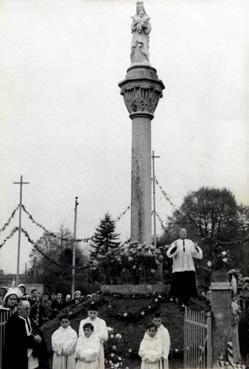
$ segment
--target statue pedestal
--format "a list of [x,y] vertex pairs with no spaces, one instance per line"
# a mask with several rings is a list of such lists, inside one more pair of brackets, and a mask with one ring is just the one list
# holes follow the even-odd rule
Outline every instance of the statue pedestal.
[[125,79],[119,83],[125,104],[132,120],[132,153],[131,208],[131,241],[136,241],[140,243],[151,243],[151,150],[151,121],[154,116],[154,112],[157,106],[159,100],[162,96],[162,92],[164,85],[162,81],[158,79],[156,69],[147,64],[142,64],[136,63],[129,68]]

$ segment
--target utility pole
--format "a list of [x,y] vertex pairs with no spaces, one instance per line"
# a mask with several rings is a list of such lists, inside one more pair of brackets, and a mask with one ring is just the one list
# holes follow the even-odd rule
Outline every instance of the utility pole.
[[160,158],[160,156],[156,156],[153,149],[152,154],[152,172],[153,190],[153,219],[154,241],[154,245],[156,249],[157,238],[156,231],[156,198],[155,193],[156,195],[155,188],[155,183],[156,179],[155,174],[155,160],[156,158]]
[[20,181],[18,182],[13,182],[13,184],[17,184],[20,185],[20,189],[19,208],[19,219],[18,236],[18,240],[17,259],[17,264],[16,281],[16,285],[20,284],[19,283],[20,264],[20,255],[21,237],[22,219],[22,193],[23,187],[21,187],[25,184],[29,184],[29,182],[25,182],[23,181],[23,177],[21,174],[20,179]]
[[78,201],[78,197],[75,197],[74,215],[74,222],[73,245],[72,262],[72,280],[71,291],[72,299],[75,291],[75,268],[76,250],[76,238],[77,220],[77,208],[79,204]]

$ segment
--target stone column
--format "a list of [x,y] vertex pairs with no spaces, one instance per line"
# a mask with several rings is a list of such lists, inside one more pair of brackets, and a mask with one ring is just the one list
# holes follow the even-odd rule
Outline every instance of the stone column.
[[215,282],[211,284],[211,308],[213,316],[213,330],[212,335],[213,345],[212,343],[213,351],[213,364],[215,367],[218,359],[226,358],[227,343],[232,341],[232,326],[231,303],[231,285],[227,282]]
[[164,85],[162,81],[158,79],[156,69],[148,65],[135,64],[129,68],[125,79],[119,83],[125,104],[132,120],[132,153],[131,188],[131,241],[137,241],[140,243],[151,243],[151,151],[151,121],[154,116],[154,112],[157,106],[159,100],[162,96],[162,92]]

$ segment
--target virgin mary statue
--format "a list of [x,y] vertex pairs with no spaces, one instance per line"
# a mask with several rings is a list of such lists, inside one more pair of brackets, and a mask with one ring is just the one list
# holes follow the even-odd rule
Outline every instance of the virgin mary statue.
[[133,19],[131,27],[132,34],[131,51],[131,60],[132,64],[137,63],[145,64],[149,64],[149,34],[151,30],[151,26],[149,21],[150,19],[146,13],[142,2],[137,2],[136,11],[136,15],[131,19]]

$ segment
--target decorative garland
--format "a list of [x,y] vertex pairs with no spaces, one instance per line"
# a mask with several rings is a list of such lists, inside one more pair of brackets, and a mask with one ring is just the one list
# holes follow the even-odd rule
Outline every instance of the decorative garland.
[[[58,262],[52,259],[48,256],[38,247],[37,242],[33,241],[26,230],[23,228],[21,228],[22,233],[24,234],[30,244],[32,244],[37,251],[50,262],[59,267],[65,269],[65,264],[58,263]],[[85,269],[89,267],[87,266],[76,266],[73,268],[78,269]],[[69,268],[72,269],[72,267]],[[18,230],[18,227],[17,228]]]
[[131,206],[130,205],[128,206],[127,207],[114,221],[116,224],[119,220],[120,222],[120,220],[127,212],[130,208]]
[[23,228],[21,228],[22,233],[24,234],[30,244],[32,244],[37,251],[44,257],[49,261],[56,265],[56,266],[63,267],[61,266],[65,267],[65,266],[48,257],[42,250],[38,247],[36,242],[32,240],[27,231]]
[[158,295],[157,291],[150,294],[141,294],[135,293],[131,295],[130,294],[128,295],[120,293],[114,292],[116,293],[108,292],[110,291],[105,291],[104,293],[103,291],[103,296],[107,297],[107,302],[109,301],[108,298],[109,296],[119,299],[126,300],[130,300],[131,298],[135,300],[141,300],[141,298],[146,299],[150,299],[154,297],[155,299]]
[[6,223],[1,227],[3,228],[0,228],[0,233],[4,231],[5,231],[5,230],[9,225],[11,221],[14,217],[16,212],[19,208],[19,204],[13,211],[10,216]]
[[[115,329],[111,327],[107,327],[109,334],[109,338],[105,345],[105,363],[107,368],[113,369],[118,368],[123,368],[127,366],[127,360],[138,360],[138,347],[132,347],[122,335]],[[107,310],[107,314],[110,317],[113,317],[127,324],[122,325],[125,327],[128,323],[136,323],[142,318],[146,317],[147,313],[150,314],[155,311],[164,299],[161,295],[156,295],[150,303],[141,309],[137,312],[126,312],[114,314],[113,311],[115,311],[115,305],[109,302],[108,309],[111,310],[111,315]],[[180,350],[176,348],[173,352],[177,354]],[[172,356],[172,349],[171,354]]]
[[0,245],[0,249],[3,245],[4,247],[4,244],[17,232],[15,231],[19,231],[17,230],[20,228],[17,227],[13,228],[9,235],[8,235]]
[[63,241],[68,241],[69,243],[78,242],[87,242],[93,238],[91,237],[90,237],[83,239],[75,239],[71,238],[61,237],[57,234],[48,230],[48,229],[36,221],[35,221],[33,217],[28,211],[25,207],[26,206],[22,205],[22,208],[32,222],[34,224],[43,230],[43,231],[52,236]]
[[108,308],[110,311],[110,316],[119,320],[124,321],[128,323],[132,323],[137,322],[141,319],[145,317],[148,313],[154,312],[162,302],[162,296],[159,294],[154,297],[149,304],[146,304],[146,306],[135,312],[128,312],[130,311],[124,312],[116,312],[115,305],[116,304],[113,304],[109,303]]
[[165,227],[162,219],[159,214],[155,211],[155,214],[158,219],[162,229],[166,232],[168,233],[168,231],[166,227]]
[[172,201],[165,191],[159,183],[156,177],[155,176],[155,181],[162,193],[164,197],[170,204],[173,208],[176,208],[176,206]]
[[[23,211],[27,214],[29,218],[32,222],[34,224],[40,228],[45,232],[53,237],[54,237],[63,241],[66,241],[70,243],[77,242],[81,242],[86,243],[93,239],[94,236],[89,237],[82,239],[76,239],[64,237],[62,237],[55,233],[50,231],[44,226],[37,222],[25,207],[23,204],[22,207]],[[125,215],[130,208],[130,204],[115,220],[116,223]]]

